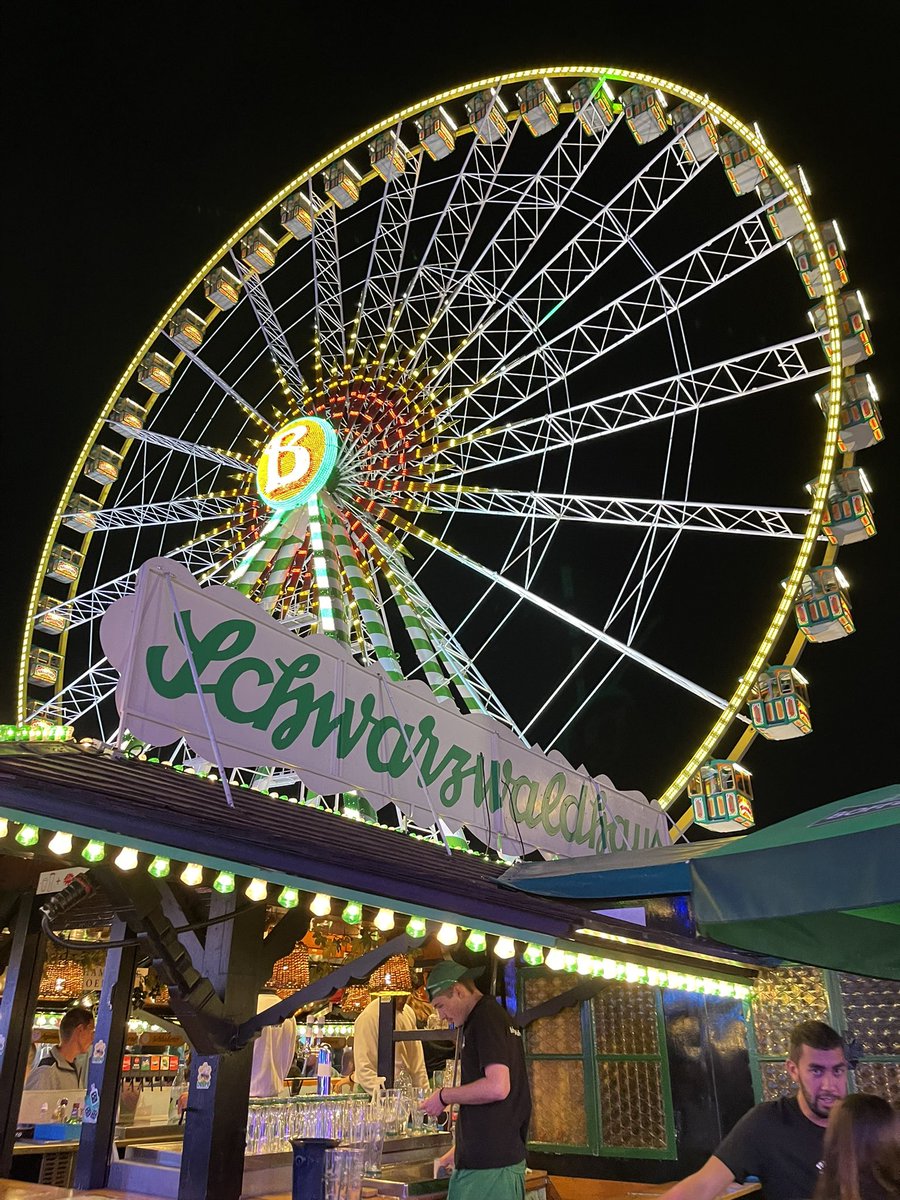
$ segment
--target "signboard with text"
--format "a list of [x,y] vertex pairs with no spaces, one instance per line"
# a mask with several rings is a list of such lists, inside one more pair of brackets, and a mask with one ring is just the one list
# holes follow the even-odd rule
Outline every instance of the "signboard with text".
[[145,743],[165,747],[181,737],[201,756],[214,761],[217,755],[207,730],[208,721],[223,765],[229,768],[279,767],[294,771],[312,791],[327,795],[356,790],[378,807],[389,800],[420,825],[464,826],[494,847],[500,835],[504,853],[523,853],[535,849],[565,857],[667,843],[667,821],[661,810],[638,793],[617,791],[605,776],[594,777],[571,766],[561,755],[523,744],[510,729],[484,714],[462,714],[418,681],[393,682],[377,667],[360,665],[343,645],[322,635],[297,636],[240,593],[223,586],[200,588],[186,568],[168,559],[154,559],[141,567],[136,592],[113,603],[102,619],[101,638],[106,655],[120,673],[116,702],[126,728]]

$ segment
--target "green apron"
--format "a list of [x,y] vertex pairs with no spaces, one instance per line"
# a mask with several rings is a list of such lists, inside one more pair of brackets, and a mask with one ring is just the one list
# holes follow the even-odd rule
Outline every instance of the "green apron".
[[525,1200],[525,1161],[507,1167],[488,1169],[470,1169],[454,1170],[451,1174],[447,1200],[509,1200]]

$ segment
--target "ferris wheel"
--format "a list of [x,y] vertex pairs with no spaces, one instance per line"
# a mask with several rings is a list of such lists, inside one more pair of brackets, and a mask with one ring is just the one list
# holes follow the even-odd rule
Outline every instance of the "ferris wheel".
[[[871,505],[853,454],[881,437],[875,393],[862,369],[873,349],[861,296],[849,289],[839,231],[814,217],[802,172],[777,161],[759,132],[691,88],[624,68],[570,66],[516,71],[445,91],[371,126],[302,173],[256,211],[182,289],[129,363],[71,468],[34,580],[20,663],[19,721],[71,724],[79,735],[109,740],[116,730],[115,673],[100,649],[99,620],[110,603],[133,590],[140,563],[160,554],[186,565],[201,582],[230,583],[297,633],[329,633],[392,678],[420,677],[448,704],[501,719],[526,740],[603,771],[620,721],[638,721],[652,741],[678,710],[692,741],[659,752],[660,779],[631,778],[668,808],[716,752],[736,761],[766,720],[760,678],[773,662],[791,672],[805,640],[827,640],[793,626],[796,606],[815,584],[851,631],[849,608],[833,566],[838,544],[874,534]],[[762,724],[746,710],[752,698],[763,704]]]

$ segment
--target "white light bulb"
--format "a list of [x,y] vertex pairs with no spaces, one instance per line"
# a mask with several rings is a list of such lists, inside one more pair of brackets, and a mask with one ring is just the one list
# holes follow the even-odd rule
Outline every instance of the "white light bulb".
[[331,898],[327,895],[319,893],[315,895],[309,906],[313,915],[323,917],[329,915],[331,911]]
[[555,971],[561,969],[564,965],[564,953],[561,949],[555,948],[551,948],[546,956],[545,965],[550,969]]
[[188,886],[197,886],[202,882],[203,874],[203,870],[201,865],[194,863],[188,863],[185,867],[180,876],[181,880]]
[[50,841],[48,845],[49,850],[55,854],[62,855],[70,853],[72,849],[72,834],[58,831]]
[[373,922],[375,927],[380,931],[385,932],[394,928],[395,921],[393,911],[381,907],[377,912]]
[[503,959],[510,959],[514,957],[515,953],[515,944],[512,938],[506,937],[499,937],[494,948],[494,952],[497,957]]
[[128,847],[123,847],[113,862],[123,871],[129,871],[135,869],[138,864],[138,853],[136,849]]
[[266,881],[253,877],[245,890],[245,894],[250,900],[255,901],[265,900],[267,893],[267,885]]
[[450,923],[443,923],[440,927],[436,936],[438,941],[445,946],[452,946],[457,944],[459,936],[457,926]]

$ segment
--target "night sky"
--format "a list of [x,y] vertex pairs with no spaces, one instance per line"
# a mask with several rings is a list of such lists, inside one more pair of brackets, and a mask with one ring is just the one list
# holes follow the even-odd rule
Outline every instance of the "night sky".
[[[9,480],[0,659],[0,719],[13,718],[14,673],[33,570],[59,493],[89,428],[128,362],[173,296],[250,212],[328,150],[384,116],[446,87],[520,67],[585,62],[651,71],[706,92],[748,123],[756,120],[779,159],[802,164],[813,187],[812,205],[820,219],[837,217],[847,244],[852,286],[862,289],[869,307],[876,353],[871,369],[881,396],[887,441],[858,458],[873,483],[878,538],[842,552],[858,628],[854,637],[805,651],[799,668],[812,678],[813,735],[784,744],[756,741],[746,760],[754,773],[758,824],[893,781],[898,722],[893,682],[897,656],[896,566],[900,537],[900,423],[896,415],[896,203],[893,113],[885,72],[886,30],[848,31],[849,15],[826,31],[817,5],[746,6],[745,25],[722,23],[728,10],[712,5],[551,6],[515,5],[277,5],[264,0],[241,11],[188,4],[21,6],[5,18],[6,146],[6,357],[4,463]],[[613,771],[603,760],[586,764],[620,786],[652,792],[644,766],[654,755],[654,731],[633,723],[617,741]],[[786,472],[793,489],[805,479],[777,448],[777,426],[764,429],[744,465],[759,476]],[[709,629],[709,664],[728,630]],[[769,491],[762,501],[802,504]]]

